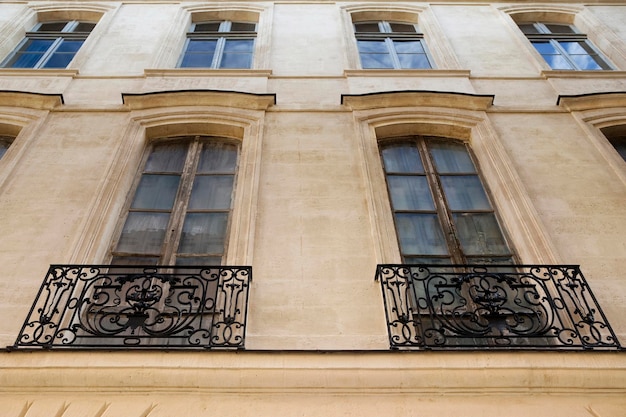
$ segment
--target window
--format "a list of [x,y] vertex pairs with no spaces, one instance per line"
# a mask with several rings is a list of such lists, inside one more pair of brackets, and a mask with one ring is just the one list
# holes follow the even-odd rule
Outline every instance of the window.
[[254,43],[256,35],[256,23],[250,22],[219,21],[193,23],[187,36],[185,51],[178,66],[183,67],[214,68],[251,68],[253,59]]
[[626,161],[626,125],[618,125],[601,129],[602,132],[607,138],[611,144],[622,158]]
[[397,23],[385,21],[377,21],[373,22],[355,22],[354,27],[362,68],[367,69],[430,69],[432,66],[423,37],[416,24],[404,23]]
[[543,57],[551,68],[555,70],[609,70],[613,68],[606,59],[600,54],[592,43],[588,40],[586,35],[579,32],[574,25],[556,23],[517,23],[520,28],[536,49]]
[[405,263],[467,264],[513,263],[513,256],[498,225],[498,221],[467,146],[463,142],[435,137],[415,136],[382,144],[381,153],[401,254]]
[[1,67],[12,68],[66,68],[95,26],[95,23],[76,21],[39,22],[26,36],[15,51],[2,63]]
[[126,219],[113,254],[112,265],[220,265],[225,251],[239,146],[222,139],[204,136],[178,138],[156,142],[152,146],[139,179]]
[[2,158],[10,146],[13,141],[14,137],[4,136],[0,135],[0,159]]

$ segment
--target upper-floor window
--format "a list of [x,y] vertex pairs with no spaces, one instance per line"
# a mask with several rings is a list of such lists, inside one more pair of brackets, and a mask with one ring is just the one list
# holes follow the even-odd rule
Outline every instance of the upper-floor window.
[[500,228],[493,208],[467,146],[462,142],[439,137],[413,136],[381,144],[381,153],[402,259],[406,263],[468,264],[512,263],[514,256],[507,243]]
[[96,25],[95,23],[71,20],[67,21],[45,22],[38,23],[31,31],[27,32],[25,38],[0,66],[8,68],[66,68]]
[[219,138],[202,136],[176,138],[154,143],[148,154],[122,229],[113,253],[112,264],[121,265],[220,265],[225,251],[238,153],[238,145]]
[[220,68],[251,68],[253,61],[254,44],[256,36],[256,23],[252,22],[225,21],[214,21],[193,23],[187,36],[184,52],[180,61],[179,67]]
[[626,125],[618,125],[601,129],[602,132],[621,157],[626,161]]
[[13,141],[14,138],[9,136],[4,136],[0,135],[0,159],[1,159],[8,149]]
[[367,69],[429,69],[433,66],[422,35],[417,24],[383,21],[365,22],[354,22],[354,27],[362,68]]
[[608,70],[613,69],[608,60],[602,56],[595,46],[588,40],[586,35],[579,32],[574,25],[558,23],[547,23],[539,22],[529,23],[525,22],[517,24],[526,36],[552,69],[557,70]]

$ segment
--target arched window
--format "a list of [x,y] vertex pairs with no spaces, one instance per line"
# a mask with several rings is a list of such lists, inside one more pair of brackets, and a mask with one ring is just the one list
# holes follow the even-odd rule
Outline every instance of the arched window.
[[153,142],[148,150],[125,221],[112,254],[112,265],[220,265],[226,249],[227,235],[239,148],[237,144],[226,139],[207,136],[188,136],[165,139]]
[[359,21],[354,23],[354,29],[362,68],[367,69],[429,69],[433,67],[432,60],[428,54],[423,35],[416,23],[384,21]]
[[463,142],[440,137],[422,136],[412,136],[382,141],[380,148],[393,215],[402,258],[405,263],[472,264],[493,264],[512,263],[514,256],[503,235],[489,197],[483,186],[480,176],[469,149]]
[[218,69],[223,68],[253,68],[253,57],[257,26],[256,22],[220,20],[218,21],[205,21],[193,23],[188,32],[183,54],[180,61],[179,67],[193,67]]
[[11,68],[66,68],[72,60],[95,26],[95,22],[72,20],[61,20],[59,21],[46,21],[37,23],[34,28],[27,32],[25,37],[15,50],[3,61],[0,67]]

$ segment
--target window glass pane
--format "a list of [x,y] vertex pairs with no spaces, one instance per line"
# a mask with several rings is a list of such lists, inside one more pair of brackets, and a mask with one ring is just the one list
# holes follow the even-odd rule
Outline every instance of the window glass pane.
[[543,57],[549,65],[551,69],[559,70],[560,69],[564,70],[575,69],[573,65],[568,62],[563,56],[557,55],[543,55]]
[[231,206],[231,199],[234,177],[231,175],[214,175],[210,176],[197,176],[194,181],[192,192],[189,203],[189,210],[210,209],[229,209]]
[[556,55],[560,54],[550,42],[532,42],[533,45],[538,52],[542,55]]
[[219,31],[220,26],[221,22],[208,22],[204,23],[198,23],[195,25],[194,32],[215,32]]
[[54,40],[48,39],[29,39],[26,43],[21,49],[21,52],[43,52],[47,51],[50,46],[54,43]]
[[225,52],[233,53],[238,52],[238,53],[251,52],[253,51],[253,47],[254,41],[251,39],[226,39],[224,49]]
[[391,58],[388,54],[363,54],[362,52],[361,57],[362,68],[367,69],[389,69],[393,68],[393,62]]
[[424,54],[425,52],[422,45],[421,41],[417,40],[394,40],[393,42],[396,49],[397,53],[401,54],[402,53],[415,53]]
[[587,54],[590,52],[588,46],[584,42],[574,41],[560,41],[559,43],[562,48],[569,54]]
[[370,22],[368,23],[355,23],[355,32],[358,33],[379,33],[380,31],[378,22]]
[[12,142],[12,138],[0,137],[0,159],[5,154]]
[[143,174],[133,201],[132,208],[137,209],[155,209],[168,210],[173,207],[174,202],[178,188],[180,177],[176,175],[157,175]]
[[400,145],[394,145],[383,148],[382,153],[384,166],[387,173],[424,173],[424,170],[418,150],[414,144],[404,144]]
[[212,65],[213,57],[213,53],[204,54],[206,53],[186,53],[181,63],[181,67],[186,68],[210,68]]
[[545,25],[550,32],[550,33],[555,34],[573,34],[577,32],[569,25],[561,24],[556,24],[546,23]]
[[570,57],[578,67],[581,70],[596,70],[609,69],[609,66],[602,66],[596,61],[597,57],[586,55],[575,55]]
[[82,40],[70,40],[64,39],[60,45],[56,48],[55,53],[64,52],[71,52],[75,53],[79,50],[82,45],[84,41]]
[[411,255],[448,255],[448,250],[444,236],[436,214],[418,214],[396,213],[396,223],[400,244],[402,254]]
[[432,198],[427,180],[425,176],[388,176],[388,185],[394,210],[435,210],[435,206]]
[[519,28],[521,29],[524,34],[536,34],[540,33],[538,29],[536,28],[534,24],[518,24]]
[[422,54],[398,54],[398,58],[400,63],[400,67],[406,69],[428,69],[432,67],[426,55]]
[[611,143],[616,150],[625,161],[626,161],[626,137],[620,137],[616,138],[611,138]]
[[442,173],[471,173],[475,172],[475,167],[464,144],[458,142],[446,141],[448,142],[436,141],[432,141],[428,144],[437,172]]
[[[159,258],[155,256],[150,257],[148,256],[114,256],[109,264],[114,265],[137,265],[144,266],[157,265]],[[130,271],[129,273],[137,272],[141,273],[141,270],[134,271]],[[116,269],[117,274],[123,272]]]
[[188,43],[186,51],[189,52],[201,52],[206,53],[212,55],[215,50],[217,43],[217,39],[208,40],[200,39],[190,39]]
[[361,53],[388,53],[388,49],[386,45],[384,40],[360,40],[356,43],[358,44],[358,48]]
[[221,143],[209,143],[205,144],[201,153],[197,173],[217,173],[234,172],[236,167],[238,150],[236,145]]
[[56,53],[51,55],[47,61],[42,65],[42,68],[66,68],[73,58],[75,53]]
[[252,53],[238,54],[228,53],[224,53],[221,60],[220,64],[220,68],[251,68],[252,62]]
[[149,254],[160,254],[169,218],[169,213],[155,213],[131,212],[128,216],[118,243],[117,248],[118,252]]
[[178,253],[206,253],[219,254],[223,253],[226,231],[228,217],[228,213],[188,213],[185,218]]
[[88,33],[92,31],[95,28],[96,24],[94,23],[80,22],[73,31],[74,33],[79,32]]
[[155,144],[144,169],[145,172],[161,172],[178,173],[182,172],[184,165],[187,152],[188,144],[184,143],[161,143],[159,144]]
[[69,22],[66,21],[62,22],[48,22],[42,23],[38,29],[36,30],[39,32],[59,32],[63,30],[67,24]]
[[442,176],[440,179],[448,205],[451,210],[490,210],[491,207],[479,178],[475,175],[470,176],[465,175],[461,176]]
[[498,224],[493,213],[460,213],[452,215],[458,233],[458,237],[464,252],[468,255],[503,254],[508,254],[510,253],[502,235]]
[[231,32],[255,32],[256,28],[256,24],[254,23],[240,22],[232,22],[231,27]]
[[390,23],[390,25],[392,32],[416,33],[416,30],[413,24],[397,23]]

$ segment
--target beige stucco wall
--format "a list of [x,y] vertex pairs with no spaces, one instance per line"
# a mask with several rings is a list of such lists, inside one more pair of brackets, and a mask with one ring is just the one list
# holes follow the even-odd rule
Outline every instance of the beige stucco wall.
[[[373,280],[376,264],[398,260],[394,237],[380,211],[388,202],[377,171],[367,146],[375,141],[372,124],[386,118],[455,117],[477,124],[467,141],[474,145],[498,207],[525,264],[550,259],[555,263],[579,264],[621,341],[626,344],[626,179],[626,166],[602,140],[588,113],[571,111],[556,102],[560,95],[626,91],[625,66],[608,73],[549,72],[503,10],[518,6],[513,3],[450,2],[369,4],[373,7],[422,10],[429,41],[443,43],[437,50],[439,69],[419,71],[366,71],[358,68],[347,10],[363,4],[340,2],[238,2],[260,14],[254,69],[216,71],[175,69],[190,13],[205,3],[132,3],[102,2],[89,4],[104,11],[100,22],[68,70],[0,70],[0,90],[62,95],[65,103],[41,108],[25,102],[0,101],[0,123],[21,119],[22,131],[0,164],[0,346],[12,345],[50,263],[103,263],[141,155],[146,126],[159,117],[183,118],[193,112],[250,120],[243,140],[251,143],[248,189],[253,195],[248,217],[242,216],[240,234],[253,240],[237,259],[247,259],[253,268],[245,352],[0,352],[0,416],[227,416],[270,415],[301,416],[481,416],[622,417],[626,408],[626,359],[622,353],[389,352],[379,284]],[[341,95],[408,90],[495,95],[487,109],[459,110],[454,105],[414,103],[356,111],[341,103]],[[122,94],[190,90],[217,90],[276,95],[276,102],[265,110],[232,108],[223,103],[182,103],[173,98],[169,106],[139,110],[122,101]],[[626,55],[626,6],[573,4],[559,7],[586,11],[603,23],[600,38],[612,40],[611,56]],[[24,10],[53,3],[0,3],[0,60],[19,43]],[[626,102],[595,110],[626,122]]]

